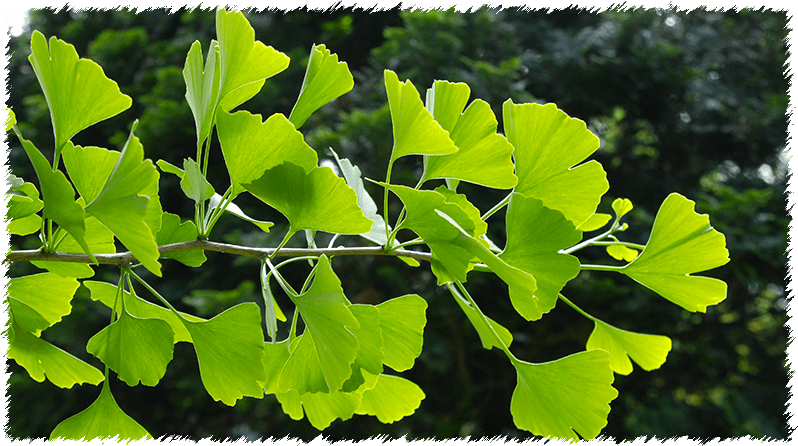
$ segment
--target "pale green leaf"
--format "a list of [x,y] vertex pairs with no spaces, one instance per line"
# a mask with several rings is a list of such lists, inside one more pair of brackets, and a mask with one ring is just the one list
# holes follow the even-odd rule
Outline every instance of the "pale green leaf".
[[418,295],[411,294],[391,299],[376,306],[380,314],[380,327],[383,339],[383,363],[395,370],[400,372],[412,368],[416,358],[421,354],[423,343],[423,334],[426,323],[426,316],[427,302]]
[[219,44],[212,39],[208,52],[205,64],[203,66],[201,45],[199,41],[195,41],[188,52],[182,73],[186,86],[186,92],[185,96],[194,117],[198,146],[209,137],[213,123],[214,113],[218,99],[221,69],[221,61],[219,55]]
[[580,270],[580,263],[577,258],[567,254],[562,254],[558,252],[581,241],[581,234],[561,212],[550,209],[539,199],[527,197],[518,193],[513,193],[508,206],[506,220],[507,246],[499,256],[506,263],[535,276],[537,287],[533,295],[518,292],[511,288],[510,297],[514,307],[526,320],[537,320],[554,308],[559,293],[568,281],[577,276]]
[[95,199],[84,208],[89,214],[94,216],[112,231],[115,235],[135,256],[138,261],[157,276],[161,276],[158,250],[152,230],[145,220],[147,216],[150,198],[144,195],[145,189],[152,188],[152,184],[158,182],[158,173],[150,160],[144,160],[143,147],[134,133],[137,124],[135,122],[128,139],[116,163],[112,173]]
[[165,373],[167,365],[171,361],[173,353],[174,335],[168,323],[158,319],[143,319],[132,316],[124,309],[124,305],[118,319],[89,339],[85,350],[99,359],[118,374],[119,378],[130,386],[141,384],[148,386],[156,386]]
[[359,234],[367,232],[371,229],[373,222],[364,216],[358,205],[356,192],[347,185],[344,179],[337,177],[330,167],[315,167],[308,171],[304,167],[289,163],[285,163],[265,171],[261,177],[250,183],[245,183],[244,187],[255,196],[283,214],[290,221],[290,231],[294,233],[304,229],[310,229],[343,234]]
[[92,146],[83,147],[74,145],[70,142],[64,146],[62,153],[65,165],[71,179],[81,197],[85,203],[90,203],[98,197],[113,171],[119,158],[120,152]]
[[7,231],[10,234],[23,236],[35,233],[41,229],[42,221],[41,217],[37,214],[32,214],[25,217],[19,218],[8,222]]
[[608,214],[598,213],[594,213],[594,214],[576,228],[583,232],[588,232],[596,230],[601,228],[607,224],[612,218],[612,216]]
[[318,162],[318,155],[304,140],[303,136],[283,114],[274,114],[263,123],[261,115],[254,115],[246,111],[241,111],[231,114],[222,112],[217,115],[217,132],[233,189],[233,199],[244,191],[242,184],[254,181],[266,171],[287,161],[302,166],[305,171],[310,171]]
[[689,275],[725,265],[729,260],[729,254],[725,242],[725,236],[711,227],[708,215],[696,213],[694,209],[696,203],[674,192],[666,198],[658,211],[649,240],[645,248],[635,260],[621,269],[623,273],[672,302],[692,312],[705,312],[707,306],[716,304],[726,298],[727,286],[725,282],[714,278]]
[[586,347],[587,351],[599,349],[609,352],[611,356],[610,364],[614,372],[625,375],[631,373],[633,369],[629,358],[633,359],[644,370],[649,371],[659,368],[666,360],[668,353],[671,349],[672,345],[670,338],[663,336],[638,333],[622,330],[598,320],[594,320],[595,326],[587,342]]
[[[474,308],[458,293],[450,287],[453,297],[476,330],[484,349],[489,350],[494,347],[502,349],[502,344],[506,347],[510,347],[513,340],[513,336],[509,330],[487,316],[486,317],[490,326],[487,325],[480,315],[477,309]],[[498,336],[501,343],[497,342],[496,336]]]
[[504,103],[503,114],[505,135],[515,149],[513,155],[516,165],[516,173],[519,179],[514,191],[543,201],[546,206],[560,211],[578,227],[594,213],[602,196],[609,188],[604,170],[598,162],[590,161],[575,167],[598,149],[600,140],[589,131],[583,121],[570,117],[553,104],[515,104],[509,100]]
[[470,91],[466,84],[435,81],[432,88],[427,91],[427,107],[442,127],[450,133],[450,138],[459,150],[455,153],[447,155],[425,157],[425,167],[422,177],[424,181],[437,178],[456,179],[499,189],[509,189],[515,186],[518,180],[514,173],[514,166],[511,156],[514,149],[504,136],[497,134],[498,123],[488,103],[477,99],[463,113]]
[[[225,212],[229,213],[243,220],[253,224],[265,232],[269,232],[274,223],[270,222],[257,220],[244,213],[242,209],[233,202],[229,202],[225,208]],[[215,194],[211,197],[209,206],[212,209],[217,207],[221,201],[222,196]]]
[[349,306],[350,311],[357,320],[360,326],[357,328],[351,328],[350,331],[354,334],[358,341],[359,345],[355,362],[361,368],[374,374],[382,373],[383,367],[382,367],[384,355],[383,350],[383,339],[380,320],[380,312],[378,307],[371,305],[356,304]]
[[412,415],[420,405],[425,396],[421,388],[414,383],[401,377],[381,374],[373,388],[362,393],[362,400],[356,412],[363,415],[373,415],[382,423],[388,424],[399,420],[406,416]]
[[336,419],[348,420],[353,416],[361,401],[361,393],[353,393],[336,392],[328,393],[307,393],[301,395],[295,391],[276,395],[282,404],[284,412],[296,420],[302,419],[303,410],[312,426],[320,431],[326,429]]
[[511,398],[511,411],[515,425],[520,428],[545,437],[575,440],[596,438],[607,423],[607,419],[610,409],[609,403],[618,396],[618,392],[612,385],[614,378],[610,364],[610,354],[602,350],[577,353],[555,361],[537,364],[514,360],[513,364],[517,372],[517,385]]
[[79,58],[74,46],[52,36],[49,41],[49,48],[45,36],[38,31],[34,31],[31,38],[31,53],[29,60],[40,84],[49,107],[53,125],[56,145],[56,159],[60,157],[60,152],[65,143],[80,131],[96,123],[114,116],[130,107],[133,102],[130,97],[121,93],[117,83],[107,78],[101,67],[91,60]]
[[59,423],[50,435],[50,440],[60,439],[88,441],[99,438],[115,438],[119,440],[131,440],[152,439],[151,435],[137,422],[121,410],[112,394],[107,381],[103,386],[99,397],[86,409]]
[[311,114],[326,104],[352,90],[354,81],[346,63],[338,61],[338,55],[331,52],[324,44],[312,46],[305,75],[298,99],[293,108],[289,118],[296,128],[300,128]]
[[74,294],[80,285],[78,281],[73,278],[65,278],[53,273],[41,273],[8,280],[8,296],[22,303],[40,315],[49,324],[36,330],[40,331],[59,322],[63,316],[69,315],[72,309],[71,302]]
[[385,70],[384,75],[386,89],[392,121],[394,142],[390,159],[391,163],[400,157],[413,154],[422,155],[441,155],[454,153],[458,150],[450,138],[448,132],[441,127],[434,119],[432,115],[424,106],[417,90],[411,81],[400,82],[397,75],[389,70]]
[[25,182],[12,188],[12,193],[6,193],[9,197],[6,218],[10,220],[25,218],[39,211],[43,208],[43,203],[39,198],[39,193],[34,184]]
[[[85,242],[93,254],[111,254],[116,252],[113,233],[93,216],[87,216],[85,220]],[[95,274],[91,266],[87,264],[53,261],[32,261],[31,263],[40,268],[46,269],[64,277],[72,277],[81,279],[91,277]],[[71,234],[67,234],[60,243],[57,248],[57,252],[70,253],[82,253],[83,249],[74,238]]]
[[616,198],[612,204],[612,209],[616,214],[618,218],[622,217],[633,209],[633,203],[628,199]]
[[181,188],[187,197],[198,203],[209,199],[214,195],[215,191],[211,184],[205,179],[197,162],[190,158],[184,159],[184,175],[180,183]]
[[260,308],[252,302],[237,305],[207,321],[201,322],[183,321],[191,336],[197,356],[203,385],[214,400],[233,406],[237,400],[245,396],[260,398],[264,395],[259,383],[266,380],[263,358],[264,354],[264,341],[261,326]]
[[263,362],[265,370],[265,380],[259,382],[265,394],[280,394],[278,384],[281,371],[289,357],[288,339],[278,342],[264,344],[264,353]]
[[12,130],[13,126],[17,123],[15,115],[12,109],[11,109],[7,107],[3,110],[7,111],[7,113],[6,118],[4,122],[5,124],[5,128],[6,132],[8,132]]
[[618,260],[624,260],[628,262],[632,261],[636,258],[638,254],[638,250],[631,249],[623,245],[611,245],[607,246],[606,250],[609,255]]
[[[181,218],[174,214],[164,213],[162,219],[162,225],[160,230],[156,235],[156,243],[160,246],[175,243],[197,240],[198,232],[195,225],[192,221],[181,222]],[[176,260],[188,266],[197,267],[202,265],[207,259],[203,250],[191,250],[187,251],[180,251],[163,254],[162,257]]]
[[9,306],[10,316],[17,328],[33,334],[39,336],[41,332],[52,325],[46,318],[29,306],[14,298],[8,296],[7,301]]

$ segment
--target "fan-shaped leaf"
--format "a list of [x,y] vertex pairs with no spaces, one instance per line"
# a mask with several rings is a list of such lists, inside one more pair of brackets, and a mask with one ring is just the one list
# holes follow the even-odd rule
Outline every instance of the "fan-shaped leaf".
[[12,193],[6,193],[9,197],[8,206],[6,213],[6,218],[10,220],[19,219],[29,216],[39,211],[43,208],[43,203],[39,198],[39,193],[34,184],[27,182],[23,183],[11,188]]
[[[18,301],[37,313],[47,322],[46,326],[38,326],[33,330],[26,330],[36,334],[60,321],[62,317],[67,315],[72,311],[71,302],[74,294],[81,284],[73,278],[62,277],[53,273],[43,273],[9,279],[8,284],[8,298]],[[17,321],[20,326],[24,327],[28,325],[21,321]],[[15,318],[20,315],[14,314]]]
[[607,246],[606,250],[609,255],[618,260],[624,260],[628,262],[632,261],[636,258],[638,254],[638,250],[631,249],[623,245],[611,245]]
[[426,301],[418,295],[412,294],[391,299],[376,306],[380,314],[380,327],[383,339],[383,363],[395,370],[400,372],[412,368],[416,358],[421,354],[423,343],[423,334],[426,323],[426,310],[428,306]]
[[[181,222],[181,218],[174,214],[164,213],[161,228],[156,235],[156,243],[160,246],[175,243],[197,240],[198,232],[195,225],[192,221]],[[164,254],[162,257],[176,260],[188,266],[197,267],[202,265],[207,259],[203,250],[192,250],[188,251],[180,251]]]
[[668,353],[671,349],[671,339],[665,336],[636,333],[622,330],[598,320],[594,320],[595,326],[587,342],[587,351],[601,349],[610,353],[611,357],[610,363],[613,371],[620,374],[627,375],[632,372],[632,365],[629,359],[630,357],[644,370],[649,371],[659,368],[665,361]]
[[588,232],[596,230],[601,228],[605,226],[612,218],[612,216],[608,214],[599,213],[595,213],[591,216],[584,222],[577,227],[577,229],[583,232]]
[[213,196],[215,192],[213,187],[204,177],[197,162],[190,158],[184,159],[184,175],[180,183],[181,188],[187,197],[198,203],[209,199]]
[[331,54],[324,44],[312,46],[305,75],[298,99],[288,119],[299,129],[312,113],[331,101],[352,90],[354,83],[353,77],[345,62],[338,62],[338,54]]
[[186,92],[185,96],[194,117],[198,146],[209,137],[213,121],[214,114],[218,100],[221,69],[221,62],[219,54],[219,44],[212,39],[208,52],[205,64],[203,66],[201,45],[199,41],[195,41],[188,52],[182,73],[186,86]]
[[399,420],[408,415],[412,415],[419,406],[425,395],[421,388],[413,382],[397,376],[379,374],[375,387],[362,393],[362,400],[355,413],[376,416],[381,423],[389,424]]

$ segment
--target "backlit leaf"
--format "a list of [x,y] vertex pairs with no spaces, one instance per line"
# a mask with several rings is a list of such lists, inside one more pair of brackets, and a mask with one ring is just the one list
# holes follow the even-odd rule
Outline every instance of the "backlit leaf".
[[696,214],[694,207],[696,203],[674,192],[666,198],[658,211],[649,240],[645,248],[635,260],[624,267],[621,271],[628,276],[674,303],[690,311],[697,312],[705,312],[707,306],[716,304],[726,298],[727,284],[719,279],[689,275],[725,265],[729,260],[724,235],[713,229],[706,214]]
[[359,345],[355,362],[361,368],[375,374],[381,373],[383,369],[382,365],[384,356],[383,349],[383,339],[380,321],[380,312],[377,307],[370,305],[356,304],[348,307],[358,321],[360,327],[348,329],[354,334],[358,341]]
[[[85,220],[85,242],[93,254],[111,254],[116,252],[113,233],[109,229],[93,216],[87,216]],[[81,263],[75,263],[55,261],[32,261],[31,263],[40,268],[46,269],[63,277],[88,278],[94,276],[94,271],[90,265]],[[82,253],[83,249],[70,233],[66,235],[57,248],[57,252],[70,253]]]
[[421,388],[414,383],[401,377],[381,374],[373,388],[362,393],[362,400],[355,413],[376,416],[381,423],[389,424],[399,420],[408,415],[412,415],[419,406],[425,395]]
[[383,363],[395,370],[400,372],[412,368],[416,358],[421,354],[423,343],[423,334],[426,323],[426,310],[428,306],[426,301],[418,295],[412,294],[391,299],[376,306],[380,314],[380,324],[383,340]]
[[594,213],[594,214],[576,228],[583,232],[588,232],[596,230],[601,228],[607,224],[612,218],[612,216],[608,214],[598,213]]
[[623,245],[611,245],[607,246],[606,250],[609,255],[618,260],[624,260],[628,262],[632,261],[636,258],[638,254],[638,250],[631,249]]
[[496,340],[497,334],[504,346],[509,347],[513,341],[513,337],[509,330],[487,316],[486,317],[490,326],[485,323],[478,311],[474,308],[454,290],[450,288],[455,300],[476,330],[482,344],[483,348],[489,350],[494,347],[501,349],[503,345]]
[[188,52],[182,73],[186,86],[186,92],[185,96],[194,117],[198,145],[208,138],[213,124],[213,118],[218,100],[221,66],[218,43],[214,40],[210,45],[205,63],[203,66],[201,45],[199,41],[195,41]]
[[513,155],[516,165],[516,173],[520,180],[513,191],[542,200],[545,206],[560,211],[578,227],[595,212],[601,197],[610,188],[603,167],[595,160],[576,166],[598,149],[600,140],[589,131],[583,121],[570,117],[553,104],[515,104],[510,99],[504,103],[503,113],[505,133],[509,141],[515,148]]
[[83,147],[74,145],[70,142],[64,146],[62,153],[65,165],[71,179],[81,197],[85,203],[90,203],[98,197],[109,178],[113,172],[119,158],[120,152],[92,146]]
[[[164,213],[162,219],[162,225],[160,230],[156,235],[156,243],[160,246],[175,243],[197,240],[198,232],[195,225],[192,221],[186,221],[181,223],[181,218],[174,214]],[[207,259],[203,250],[191,250],[187,251],[180,251],[163,254],[162,257],[176,260],[188,266],[197,267],[202,265]]]
[[41,217],[37,214],[33,214],[26,217],[16,219],[8,222],[7,231],[10,234],[23,236],[35,233],[41,229],[42,221]]
[[213,187],[204,177],[197,162],[190,158],[184,159],[184,175],[180,183],[181,188],[187,197],[198,203],[209,199],[213,196],[215,192]]
[[633,206],[632,202],[628,199],[616,198],[611,205],[613,210],[619,218],[623,216],[632,210]]
[[[8,281],[8,294],[9,298],[19,301],[40,315],[49,324],[43,327],[37,327],[37,331],[43,330],[57,323],[72,311],[71,302],[74,294],[80,285],[78,281],[73,278],[65,278],[53,273],[41,273],[21,277],[13,278]],[[22,322],[20,325],[25,326]]]
[[7,113],[6,118],[4,123],[6,132],[8,132],[12,130],[13,126],[17,123],[15,115],[12,109],[11,109],[7,107],[3,110],[7,111]]
[[338,55],[331,52],[324,44],[312,46],[305,75],[298,99],[288,119],[299,129],[312,113],[331,101],[353,89],[354,81],[346,63],[338,61]]
[[627,375],[633,371],[630,357],[644,370],[649,371],[659,368],[666,360],[667,355],[672,345],[670,338],[665,336],[636,333],[619,329],[615,327],[598,320],[594,320],[595,326],[587,342],[587,351],[601,349],[610,353],[611,357],[610,363],[613,371],[620,374]]
[[[257,220],[244,213],[242,209],[233,202],[229,202],[225,208],[225,212],[229,213],[243,220],[253,224],[265,232],[269,232],[274,223],[270,222]],[[209,206],[212,209],[217,207],[221,201],[222,196],[215,194],[211,197]]]
[[39,211],[43,208],[43,203],[39,198],[39,193],[34,184],[26,182],[12,188],[13,193],[8,193],[9,198],[8,203],[8,207],[6,213],[6,218],[10,220],[27,217]]

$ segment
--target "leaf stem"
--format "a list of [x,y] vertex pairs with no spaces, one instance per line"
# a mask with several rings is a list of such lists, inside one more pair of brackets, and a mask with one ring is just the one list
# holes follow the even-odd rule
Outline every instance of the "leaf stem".
[[[455,283],[460,292],[464,295],[469,303],[477,312],[485,324],[491,331],[494,336],[497,343],[505,353],[512,363],[516,363],[520,361],[516,358],[505,344],[501,338],[496,332],[488,320],[486,316],[478,306],[465,287],[460,281],[455,281]],[[447,283],[447,287],[453,294],[457,291],[452,288],[451,283]]]
[[491,216],[508,204],[511,198],[513,193],[512,192],[509,194],[481,217],[482,220],[485,221]]
[[593,321],[597,321],[598,319],[589,314],[580,308],[564,296],[562,294],[558,293],[558,298],[574,309],[585,317]]
[[612,271],[619,272],[623,270],[626,266],[619,266],[601,265],[581,264],[581,270],[586,271]]
[[[390,236],[389,226],[388,224],[389,222],[388,213],[389,190],[386,186],[384,189],[384,205],[383,209],[385,225],[386,237],[387,242],[385,247],[387,250],[390,246],[391,237]],[[392,169],[394,161],[392,157],[389,162],[385,181],[386,185],[390,183]]]
[[147,290],[157,298],[177,316],[180,320],[184,322],[188,322],[172,305],[153,288],[148,284],[134,272],[130,269],[129,274],[145,287]]
[[236,197],[232,196],[232,184],[226,191],[217,205],[209,214],[210,215],[209,222],[206,222],[205,227],[205,231],[200,233],[203,237],[207,238],[218,220],[224,212],[228,206]]

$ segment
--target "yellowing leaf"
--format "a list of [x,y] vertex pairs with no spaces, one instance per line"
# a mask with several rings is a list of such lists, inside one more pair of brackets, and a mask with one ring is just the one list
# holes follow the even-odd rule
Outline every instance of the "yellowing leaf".
[[668,353],[671,349],[671,340],[665,336],[636,333],[622,330],[598,320],[594,319],[595,327],[588,340],[586,347],[588,351],[592,350],[601,349],[610,353],[611,357],[610,363],[613,371],[620,374],[627,375],[632,372],[632,365],[629,359],[630,357],[645,370],[649,371],[659,368],[665,361]]
[[633,205],[629,199],[616,198],[612,204],[612,208],[618,217],[619,218],[631,211],[633,209]]

